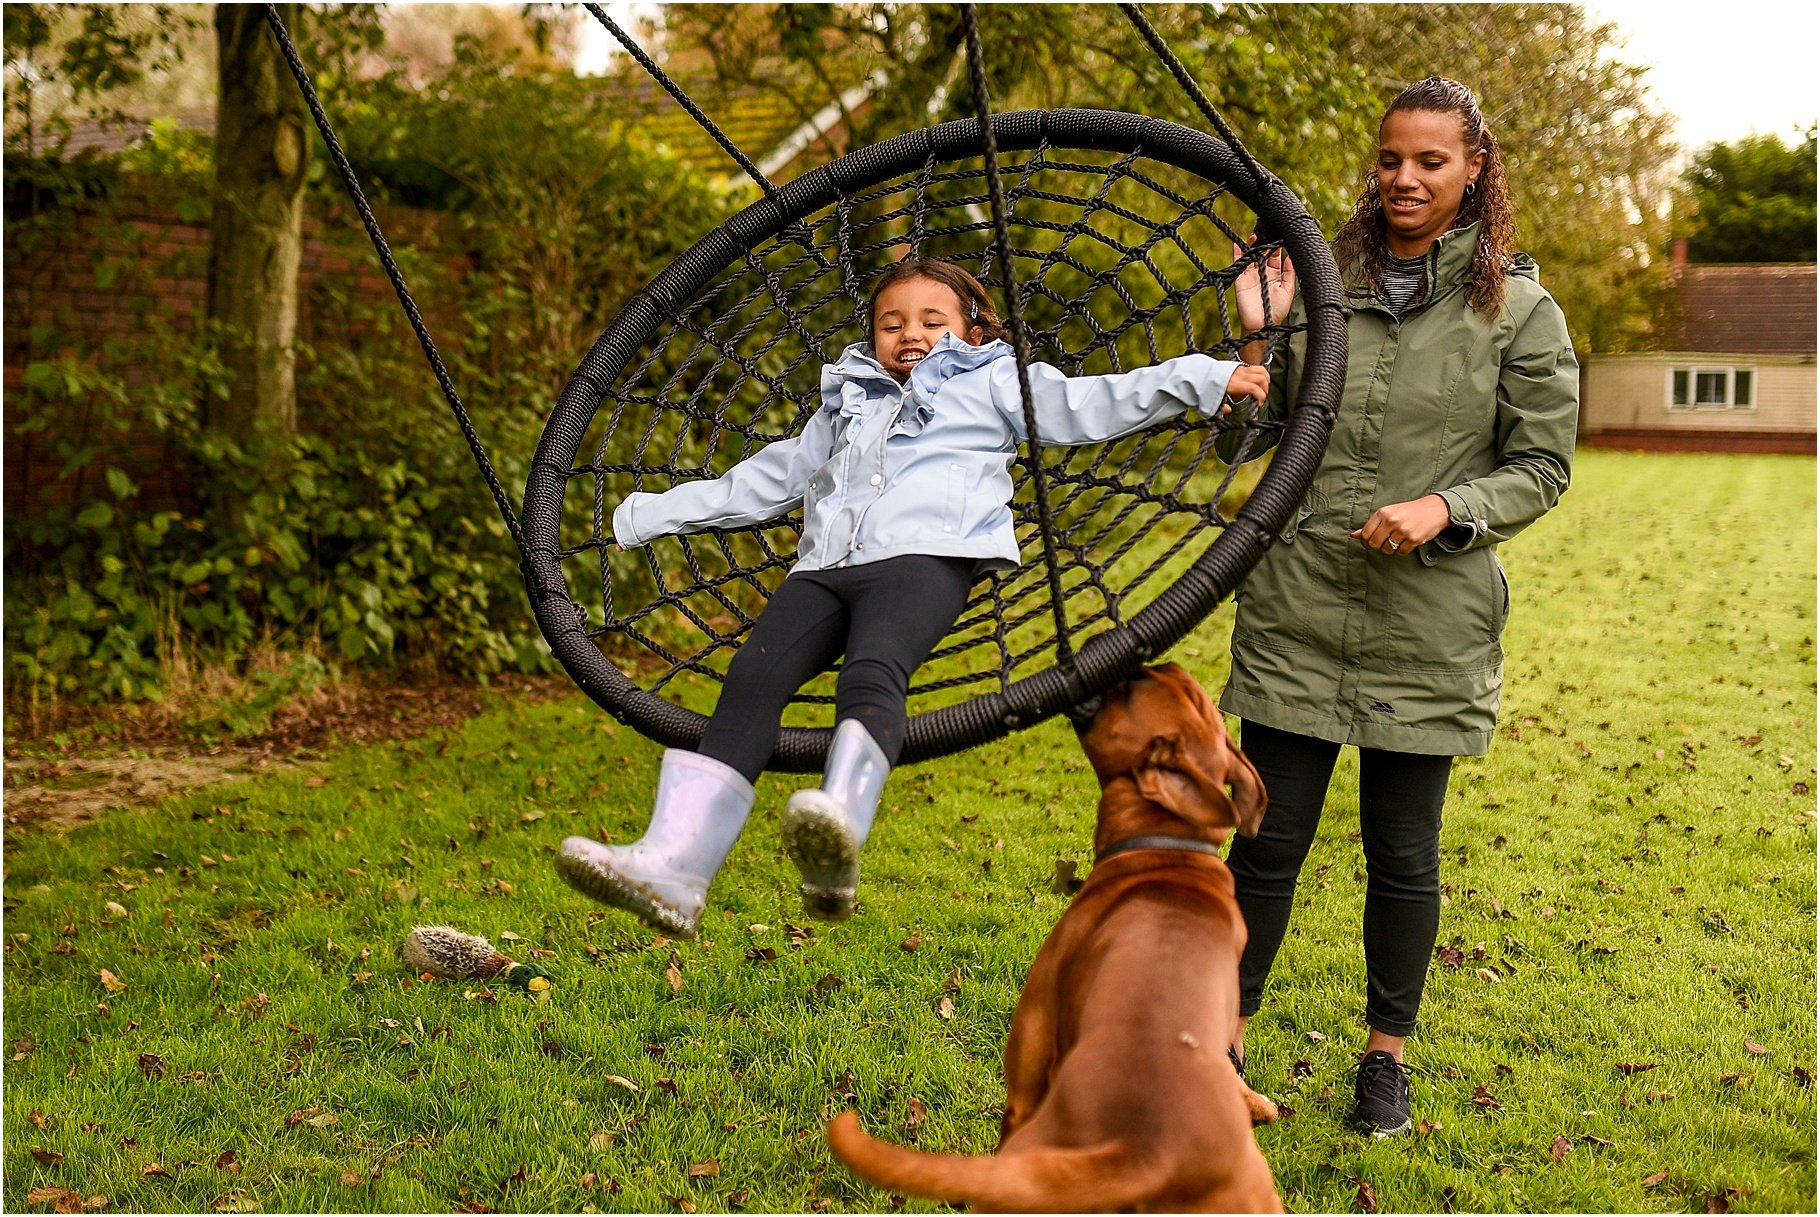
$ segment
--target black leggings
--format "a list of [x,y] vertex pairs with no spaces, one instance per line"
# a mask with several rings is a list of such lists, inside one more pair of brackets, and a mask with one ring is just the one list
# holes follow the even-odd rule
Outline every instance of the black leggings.
[[755,781],[772,755],[785,705],[804,684],[845,655],[836,686],[836,720],[858,719],[893,764],[907,732],[907,694],[910,677],[959,617],[974,579],[975,561],[969,558],[906,555],[860,566],[792,572],[773,595],[728,667],[723,690],[698,750]]
[[[1363,940],[1367,974],[1366,1020],[1371,1027],[1389,1035],[1406,1036],[1414,1030],[1428,964],[1440,925],[1439,842],[1442,809],[1453,758],[1360,748],[1360,830],[1368,877],[1363,918]],[[1248,1018],[1259,1010],[1264,983],[1287,930],[1300,870],[1315,837],[1340,745],[1243,721],[1240,744],[1263,778],[1269,804],[1255,839],[1235,838],[1227,860],[1250,937],[1240,962],[1240,1013]]]

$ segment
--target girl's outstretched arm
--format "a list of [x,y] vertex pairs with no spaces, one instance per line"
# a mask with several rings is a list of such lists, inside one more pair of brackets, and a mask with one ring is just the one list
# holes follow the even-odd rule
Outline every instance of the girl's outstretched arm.
[[712,528],[739,528],[773,520],[801,503],[811,475],[831,454],[833,437],[832,412],[825,409],[814,414],[799,435],[771,443],[716,478],[685,482],[661,493],[635,492],[625,497],[612,516],[613,541],[622,549],[640,546],[662,536],[697,532]]
[[[1191,409],[1213,416],[1221,411],[1230,380],[1241,365],[1195,352],[1124,373],[1069,378],[1048,364],[1030,364],[1029,371],[1040,442],[1053,445],[1081,445],[1115,439]],[[1005,414],[1019,443],[1027,439],[1015,361],[1003,358],[990,366],[990,388],[995,406]]]

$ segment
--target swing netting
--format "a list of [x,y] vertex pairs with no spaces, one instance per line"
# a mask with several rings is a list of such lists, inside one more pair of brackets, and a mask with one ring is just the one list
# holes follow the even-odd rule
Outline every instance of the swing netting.
[[[1307,485],[1342,374],[1332,350],[1336,310],[1312,306],[1338,292],[1318,229],[1282,183],[1257,177],[1228,144],[1176,123],[1109,111],[1056,109],[991,117],[1030,356],[1074,376],[1119,372],[1195,350],[1234,359],[1242,341],[1265,340],[1273,354],[1299,329],[1319,330],[1287,437],[1261,482],[1239,463],[1277,423],[1184,415],[1111,443],[1036,451],[1046,474],[1051,534],[1063,594],[1058,614],[1038,551],[1043,543],[1030,456],[1016,462],[1013,511],[1026,565],[979,579],[960,619],[912,682],[906,762],[958,750],[1070,707],[1176,642],[1234,587]],[[559,660],[595,700],[658,741],[685,748],[697,742],[728,662],[792,563],[802,522],[797,512],[755,528],[670,537],[621,553],[611,534],[612,511],[627,494],[720,475],[764,445],[795,435],[820,405],[821,367],[867,335],[866,301],[876,274],[907,255],[950,259],[976,274],[1003,303],[1007,273],[995,247],[980,122],[963,119],[854,152],[781,188],[699,242],[636,296],[589,352],[553,412],[533,466],[524,508],[526,571],[539,621]],[[1266,300],[1270,323],[1260,335],[1241,333],[1231,288],[1244,267],[1282,248],[1296,261],[1310,305],[1306,327],[1283,324],[1287,300]],[[803,689],[787,712],[773,767],[814,769],[832,722],[833,672]]]

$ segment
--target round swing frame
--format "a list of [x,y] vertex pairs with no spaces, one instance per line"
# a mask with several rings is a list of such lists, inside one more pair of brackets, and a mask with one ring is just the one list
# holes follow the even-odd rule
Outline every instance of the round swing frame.
[[[982,744],[1089,701],[1168,649],[1197,625],[1257,562],[1303,496],[1323,452],[1345,375],[1346,323],[1339,273],[1321,230],[1292,191],[1228,143],[1178,123],[1125,112],[1058,108],[992,114],[991,135],[999,151],[1022,151],[1044,146],[1141,155],[1210,180],[1247,205],[1295,264],[1308,324],[1298,392],[1271,464],[1244,506],[1177,581],[1118,627],[1090,637],[1069,660],[965,701],[912,715],[900,763],[925,760]],[[708,718],[646,691],[611,664],[585,628],[586,614],[569,593],[560,538],[565,490],[591,421],[627,364],[674,315],[742,255],[844,198],[914,171],[932,159],[944,163],[979,157],[987,151],[986,133],[976,117],[925,128],[850,153],[777,188],[703,237],[629,300],[584,357],[547,421],[526,481],[521,517],[523,569],[536,620],[557,659],[579,688],[616,718],[667,747],[698,746]],[[797,772],[818,771],[834,732],[829,727],[782,727],[769,768]]]

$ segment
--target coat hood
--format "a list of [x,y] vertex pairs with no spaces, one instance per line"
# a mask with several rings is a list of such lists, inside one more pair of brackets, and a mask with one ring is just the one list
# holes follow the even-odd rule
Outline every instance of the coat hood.
[[[913,369],[909,383],[924,401],[932,397],[947,380],[1013,354],[1011,346],[1003,340],[995,340],[976,346],[965,342],[949,332],[938,341],[928,355]],[[857,384],[882,381],[884,387],[895,387],[899,382],[881,365],[870,340],[848,346],[838,359],[824,368],[822,384],[825,401],[839,397],[841,414],[852,417],[858,415],[867,396],[863,393],[842,393],[839,388],[842,382]]]
[[[1438,288],[1427,293],[1431,301],[1447,290],[1465,286],[1470,282],[1473,259],[1479,244],[1483,223],[1477,221],[1442,234],[1431,247],[1428,254],[1429,279]],[[1521,278],[1540,283],[1537,263],[1526,253],[1517,253],[1505,269],[1506,276]],[[1375,294],[1360,272],[1354,269],[1345,276],[1348,294],[1375,298]]]

